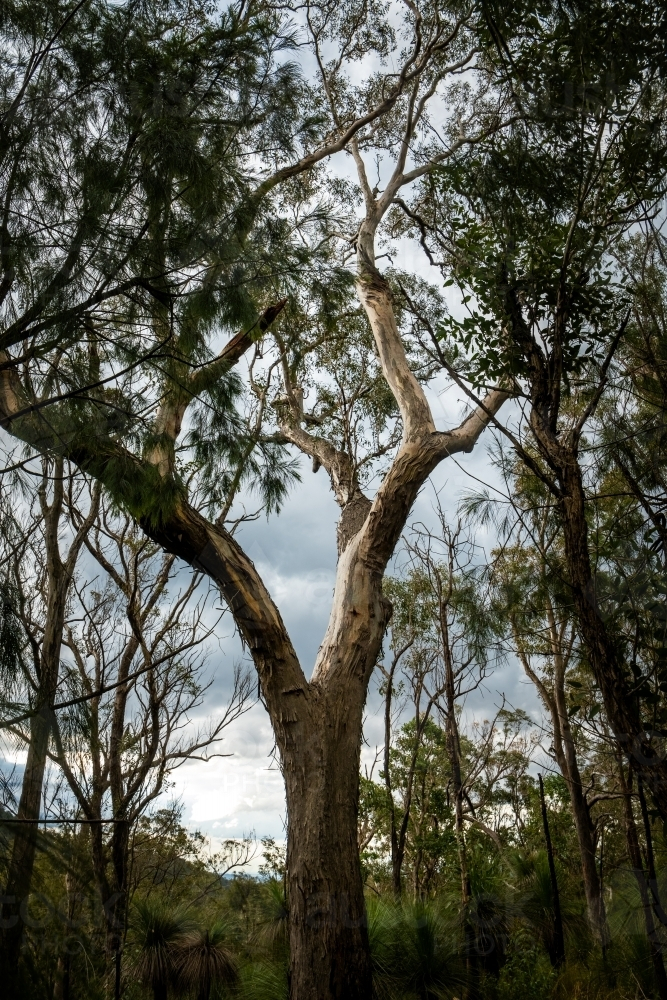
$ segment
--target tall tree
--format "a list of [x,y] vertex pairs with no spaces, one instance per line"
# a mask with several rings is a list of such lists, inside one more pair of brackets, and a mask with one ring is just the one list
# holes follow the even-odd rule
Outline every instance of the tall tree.
[[[615,736],[654,795],[663,817],[667,817],[667,766],[645,731],[622,656],[601,604],[589,536],[585,461],[581,446],[604,392],[615,355],[631,321],[630,300],[615,263],[615,247],[635,227],[649,224],[662,202],[667,181],[666,96],[661,46],[666,28],[663,12],[645,4],[557,6],[546,16],[544,40],[553,57],[547,68],[532,59],[538,53],[522,35],[512,41],[499,21],[494,26],[500,61],[515,81],[514,97],[521,117],[508,132],[447,168],[408,212],[433,262],[439,262],[448,281],[458,281],[468,298],[468,317],[434,322],[422,314],[425,340],[433,353],[475,400],[477,388],[504,375],[513,379],[524,422],[518,432],[502,427],[524,462],[553,495],[562,525],[566,568],[579,630]],[[460,366],[445,344],[453,332],[471,364]]]
[[[134,189],[150,266],[135,283],[141,291],[119,294],[96,313],[86,351],[45,356],[58,384],[55,395],[38,365],[26,366],[6,336],[0,412],[3,427],[34,448],[62,451],[102,483],[154,541],[208,575],[220,587],[255,663],[281,759],[287,796],[291,994],[295,1000],[316,997],[367,998],[371,972],[357,844],[357,807],[362,709],[391,609],[382,594],[382,578],[418,492],[435,467],[454,453],[470,451],[508,394],[494,388],[453,431],[438,430],[422,384],[429,374],[407,350],[389,280],[377,268],[376,239],[398,192],[468,145],[502,126],[504,107],[492,98],[483,60],[476,60],[484,12],[473,5],[407,5],[399,26],[376,5],[328,3],[308,10],[306,31],[321,74],[314,96],[318,119],[294,122],[294,109],[305,104],[295,83],[266,42],[248,71],[259,105],[255,128],[235,130],[242,105],[224,98],[249,93],[237,85],[236,67],[249,29],[247,8],[234,15],[234,55],[189,82],[187,71],[207,54],[213,36],[227,45],[230,27],[187,21],[179,32],[162,16],[148,32],[148,54],[167,52],[169,73],[153,66],[145,51],[121,50],[128,57],[127,88],[113,91],[127,135],[133,137],[134,109],[148,104],[147,135],[136,168],[140,179]],[[329,624],[309,681],[304,672],[277,608],[256,569],[224,522],[225,500],[208,490],[206,515],[196,505],[197,490],[186,482],[181,428],[188,423],[201,486],[222,476],[216,469],[239,466],[233,403],[240,384],[228,373],[280,314],[283,303],[255,305],[246,292],[270,287],[289,288],[289,269],[308,225],[317,248],[356,249],[358,309],[350,300],[345,268],[328,266],[308,297],[302,283],[288,323],[284,313],[267,368],[283,378],[274,432],[256,443],[268,451],[287,441],[326,469],[341,511],[337,579]],[[363,348],[370,326],[374,369],[385,391],[390,446],[337,435],[346,413],[305,413],[303,381],[321,339],[308,335],[317,325],[332,344]],[[315,198],[316,164],[345,149],[356,166],[364,207],[358,230],[340,237],[326,212],[305,212]],[[208,140],[232,147],[237,158],[224,175],[231,185],[239,175],[244,190],[228,199],[222,182],[211,200],[195,183],[193,163],[209,179],[208,164],[195,154]],[[447,96],[454,110],[442,144],[434,145],[427,115],[429,104]],[[387,64],[362,87],[352,87],[351,77],[361,56]],[[248,316],[244,330],[216,354],[217,323],[225,327]],[[366,495],[362,476],[384,458],[384,477],[373,498]],[[386,160],[384,189],[370,183],[367,166],[377,154]],[[200,228],[203,209],[213,214],[204,239],[188,242],[180,235]],[[353,396],[357,428],[368,418],[364,391]],[[466,70],[471,80],[465,95],[450,85]],[[231,136],[209,125],[231,119]],[[185,134],[191,140],[181,157],[178,141]],[[272,219],[262,215],[272,191]],[[179,127],[168,109],[174,100]]]
[[72,807],[90,826],[93,870],[106,922],[107,954],[114,963],[115,996],[120,997],[122,952],[126,928],[131,841],[140,818],[163,790],[169,774],[180,765],[194,759],[206,760],[215,755],[224,729],[249,707],[251,686],[248,674],[235,667],[232,695],[227,708],[206,726],[190,726],[192,712],[200,705],[208,685],[204,677],[201,646],[212,633],[201,621],[207,609],[206,599],[196,593],[200,580],[195,574],[186,587],[171,598],[174,557],[160,554],[125,518],[115,518],[104,508],[84,541],[105,576],[89,582],[78,572],[65,631],[65,645],[72,661],[63,679],[60,700],[66,706],[55,715],[53,731],[53,757],[65,776],[73,800]]
[[[100,490],[96,483],[77,525],[68,538],[65,517],[66,493],[72,494],[72,480],[61,457],[51,461],[44,457],[37,497],[38,516],[42,519],[41,532],[27,531],[20,537],[13,531],[7,539],[5,557],[11,565],[11,577],[17,602],[16,615],[21,623],[26,649],[21,687],[27,703],[28,730],[24,733],[19,726],[12,726],[13,733],[27,753],[16,817],[20,822],[15,829],[3,900],[4,930],[2,941],[2,957],[10,991],[17,972],[23,927],[15,911],[30,894],[36,851],[47,757],[55,719],[54,710],[61,677],[61,654],[71,585],[80,553],[99,506]],[[17,705],[13,705],[9,720],[15,717]],[[24,573],[28,559],[31,564]]]
[[549,497],[531,474],[522,474],[519,465],[519,475],[509,477],[509,511],[505,519],[501,547],[495,552],[491,572],[494,583],[498,633],[514,651],[549,715],[553,752],[558,767],[567,785],[578,842],[589,923],[596,938],[606,947],[609,938],[596,855],[597,832],[591,809],[595,800],[593,790],[583,776],[567,684],[580,684],[572,672],[580,660],[576,621],[572,617],[565,579],[560,523]]

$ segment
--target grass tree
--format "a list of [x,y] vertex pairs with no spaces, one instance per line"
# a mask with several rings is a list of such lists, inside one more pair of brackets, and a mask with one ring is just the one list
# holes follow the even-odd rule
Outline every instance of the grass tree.
[[177,973],[179,985],[195,993],[197,1000],[209,1000],[212,987],[216,985],[234,986],[238,979],[237,963],[227,943],[227,927],[222,923],[218,922],[207,928],[192,931],[183,936],[178,946]]
[[188,929],[188,924],[183,912],[172,908],[163,902],[155,902],[149,899],[135,904],[134,927],[139,952],[135,968],[136,974],[140,981],[152,990],[154,1000],[167,1000],[169,988],[177,977],[179,945]]

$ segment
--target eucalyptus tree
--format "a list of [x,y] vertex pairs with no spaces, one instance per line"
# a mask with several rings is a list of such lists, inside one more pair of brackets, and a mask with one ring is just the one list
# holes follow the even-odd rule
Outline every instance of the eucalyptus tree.
[[[447,281],[456,281],[466,294],[469,313],[464,319],[421,316],[424,342],[474,400],[480,387],[504,377],[512,379],[523,422],[518,432],[498,423],[526,464],[554,497],[562,526],[565,563],[579,631],[615,735],[652,792],[662,815],[667,816],[667,764],[647,733],[630,693],[631,680],[600,601],[589,537],[587,481],[584,435],[591,432],[615,355],[632,322],[631,296],[615,260],[620,241],[638,227],[651,225],[661,210],[667,181],[666,93],[664,83],[665,12],[649,4],[604,4],[554,7],[543,19],[545,49],[532,48],[523,35],[512,38],[496,23],[499,56],[512,79],[519,118],[503,135],[463,155],[427,184],[407,213],[432,261],[440,266]],[[446,340],[458,337],[456,350],[446,350]]]
[[[403,868],[410,835],[415,824],[413,809],[426,819],[424,803],[427,798],[426,783],[431,788],[435,771],[431,759],[440,750],[437,730],[435,740],[433,717],[438,698],[444,689],[441,665],[432,635],[432,608],[425,582],[419,573],[410,573],[404,579],[387,578],[384,583],[384,593],[393,603],[390,646],[392,656],[388,666],[378,665],[383,679],[381,686],[384,696],[384,721],[383,778],[386,794],[382,810],[388,812],[392,878],[394,895],[399,899],[403,888]],[[397,740],[393,739],[395,716],[403,720],[408,706],[412,717],[408,722],[403,721]],[[398,759],[397,741],[400,745],[400,764]],[[377,833],[372,823],[370,829],[373,836]],[[416,802],[419,795],[422,807]],[[421,797],[418,786],[421,779]]]
[[483,825],[472,809],[463,762],[459,716],[468,695],[480,688],[491,666],[493,639],[489,606],[483,584],[473,564],[474,546],[463,535],[463,524],[459,521],[455,528],[450,527],[442,511],[438,510],[439,527],[430,531],[418,525],[406,545],[416,572],[422,575],[432,610],[435,647],[441,664],[443,683],[435,698],[436,706],[444,722],[447,749],[454,802],[455,826],[464,907],[469,902],[471,893],[466,853],[464,825],[466,821]]
[[[518,474],[508,479],[510,501],[501,542],[489,568],[493,586],[497,630],[501,641],[507,643],[518,659],[548,713],[553,756],[567,786],[578,843],[589,924],[596,939],[605,947],[610,943],[597,860],[598,832],[592,810],[598,799],[595,789],[584,773],[585,758],[582,754],[582,736],[575,717],[579,707],[570,695],[582,683],[577,677],[581,659],[575,618],[572,614],[565,581],[560,521],[547,494],[530,474],[524,475],[519,465]],[[516,462],[509,463],[517,473]]]
[[204,645],[215,627],[203,625],[211,595],[197,593],[201,580],[195,573],[184,587],[172,595],[175,558],[157,550],[126,517],[113,517],[104,505],[84,540],[101,573],[90,580],[80,568],[73,581],[63,645],[70,661],[62,676],[59,711],[54,716],[52,756],[65,777],[70,793],[65,803],[90,826],[92,865],[106,923],[107,956],[114,961],[115,996],[120,996],[122,952],[127,918],[132,841],[139,820],[162,793],[171,773],[182,764],[218,755],[223,731],[250,706],[252,686],[248,674],[236,666],[230,699],[225,709],[202,725],[193,720],[211,683],[206,680]]
[[[61,649],[64,637],[71,586],[86,536],[98,511],[100,492],[98,483],[86,499],[81,484],[75,484],[61,456],[52,461],[43,456],[34,505],[28,502],[26,516],[22,519],[13,508],[18,499],[5,493],[2,500],[5,508],[3,546],[4,574],[7,586],[5,615],[9,611],[20,645],[10,673],[5,670],[3,697],[4,732],[26,756],[16,817],[20,822],[13,830],[11,853],[4,889],[2,950],[3,962],[9,980],[17,969],[23,926],[13,910],[30,894],[38,836],[38,829],[49,749],[54,720],[54,710],[61,678]],[[76,499],[83,501],[81,514],[76,528],[66,521],[66,507]]]
[[[385,705],[384,779],[388,796],[394,891],[400,896],[401,871],[409,824],[413,785],[416,777],[422,736],[431,731],[437,716],[443,721],[445,734],[444,748],[454,806],[454,824],[460,869],[462,898],[465,906],[470,898],[470,884],[467,870],[464,827],[466,822],[484,824],[471,810],[461,748],[460,713],[467,696],[480,687],[489,668],[489,647],[492,642],[489,609],[472,564],[473,545],[462,538],[462,524],[450,529],[442,511],[438,510],[440,528],[431,532],[422,525],[414,525],[404,543],[409,569],[403,578],[391,578],[385,582],[385,592],[392,602],[391,647],[392,657],[388,666],[381,665]],[[402,686],[414,705],[413,727],[408,741],[412,746],[412,764],[402,777],[401,823],[396,823],[390,764],[393,715],[406,707],[397,696]]]
[[[137,217],[141,255],[129,288],[114,287],[95,310],[77,306],[71,319],[84,343],[56,345],[24,316],[21,337],[33,336],[28,358],[6,337],[0,410],[4,429],[33,448],[63,453],[100,482],[155,542],[206,574],[219,586],[253,658],[280,754],[287,796],[292,997],[368,997],[371,971],[356,841],[360,738],[364,700],[391,610],[382,592],[382,577],[419,490],[435,467],[453,453],[469,451],[508,394],[492,389],[455,430],[438,430],[422,384],[430,375],[411,346],[387,278],[377,267],[376,239],[400,190],[503,124],[509,108],[494,91],[480,50],[489,40],[483,4],[405,5],[399,20],[376,5],[328,3],[306,9],[305,38],[313,53],[320,77],[308,88],[274,52],[281,26],[267,12],[244,6],[218,17],[194,6],[146,7],[148,21],[132,33],[143,6],[107,10],[110,51],[119,57],[103,78],[112,90],[108,115],[137,156],[129,228]],[[264,501],[275,506],[290,472],[279,450],[288,442],[326,470],[341,510],[337,577],[330,622],[310,678],[306,677],[276,606],[259,574],[229,528],[228,492],[237,490],[246,470],[249,484],[265,478]],[[307,414],[303,405],[310,370],[326,363],[326,345],[359,358],[357,390],[343,407],[335,393]],[[364,204],[360,218],[349,212],[349,185],[326,176],[320,163],[344,150],[354,163]],[[247,394],[260,424],[238,423],[241,383],[229,370],[248,354]],[[383,391],[381,420],[369,420],[365,385],[370,377]],[[437,141],[432,139],[430,107],[448,109]],[[374,67],[363,84],[351,84],[361,58]],[[351,298],[350,251],[356,254],[357,303]],[[243,322],[243,331],[218,350],[222,332]],[[378,157],[384,174],[373,187],[368,166]],[[377,472],[384,474],[374,496],[367,495]],[[336,218],[330,201],[342,194],[344,202]],[[321,270],[308,273],[313,252]]]

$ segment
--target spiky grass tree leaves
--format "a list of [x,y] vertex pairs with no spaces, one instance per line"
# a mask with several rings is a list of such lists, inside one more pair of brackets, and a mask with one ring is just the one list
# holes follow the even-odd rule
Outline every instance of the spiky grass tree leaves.
[[368,923],[374,969],[374,994],[382,1000],[395,1000],[407,996],[428,1000],[442,1000],[453,995],[465,985],[464,965],[458,947],[457,915],[449,912],[440,901],[390,903],[380,898],[368,901]]
[[198,1000],[209,1000],[212,988],[216,986],[234,986],[238,980],[238,971],[237,962],[228,944],[228,929],[224,923],[218,921],[209,928],[199,929],[186,933],[178,942],[176,962],[177,971],[176,975],[179,987],[193,991]]
[[152,989],[154,1000],[166,1000],[169,986],[177,976],[178,960],[178,947],[185,934],[192,931],[183,910],[175,910],[162,901],[158,902],[148,899],[135,902],[133,925],[139,953],[135,966],[135,973],[140,980]]

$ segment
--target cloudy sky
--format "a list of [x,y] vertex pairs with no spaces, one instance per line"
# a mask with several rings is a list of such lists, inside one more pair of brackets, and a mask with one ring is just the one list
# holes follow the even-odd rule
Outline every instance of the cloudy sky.
[[[309,463],[303,463],[302,483],[295,488],[280,515],[245,525],[239,538],[256,565],[278,606],[308,676],[326,628],[334,584],[337,510],[324,469],[313,475]],[[285,808],[280,771],[271,755],[273,742],[268,716],[259,703],[228,728],[222,750],[234,756],[184,765],[174,776],[175,783],[169,794],[182,800],[185,820],[213,838],[239,837],[252,832],[258,836],[284,837]],[[480,482],[497,483],[487,452],[492,439],[488,430],[473,453],[443,462],[419,497],[409,522],[434,523],[433,505],[437,494],[446,512],[454,518],[459,500],[465,492],[481,488]],[[516,662],[508,662],[489,677],[484,688],[467,704],[468,715],[489,717],[500,703],[501,691],[512,706],[526,710],[537,719],[539,712],[534,693]],[[233,662],[244,654],[228,618],[221,624],[219,640],[212,649],[209,664],[214,681],[205,706],[208,712],[224,701]],[[380,700],[373,681],[366,715],[364,763],[371,764],[383,738]],[[464,405],[459,391],[452,387],[440,395],[430,394],[438,430],[458,424]],[[488,552],[495,540],[484,530],[479,531],[474,541]]]

